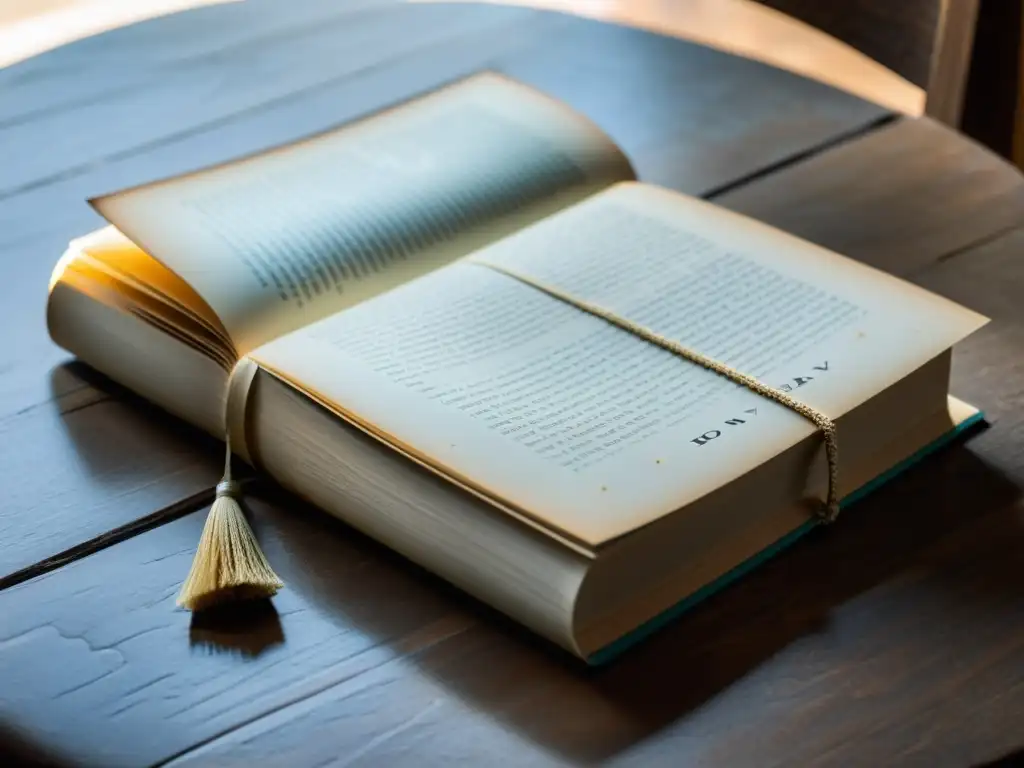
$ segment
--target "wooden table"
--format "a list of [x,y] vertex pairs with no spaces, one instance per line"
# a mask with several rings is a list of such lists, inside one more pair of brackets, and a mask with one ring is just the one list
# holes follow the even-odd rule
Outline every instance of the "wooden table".
[[[1024,231],[1024,181],[1013,168],[933,122],[905,119],[811,81],[684,42],[558,15],[501,7],[389,5],[381,0],[276,3],[253,0],[161,19],[91,39],[0,72],[0,574],[0,765],[20,760],[87,765],[565,765],[966,765],[991,761],[1024,747]],[[707,197],[924,285],[990,315],[995,321],[956,351],[953,391],[987,410],[992,428],[930,459],[766,566],[713,598],[608,668],[590,670],[342,524],[276,491],[252,502],[257,533],[289,587],[267,608],[199,622],[173,607],[218,476],[219,447],[67,358],[47,340],[43,317],[47,275],[67,240],[99,224],[86,197],[218,161],[328,127],[480,68],[498,69],[553,94],[594,119],[626,149],[644,179]]]

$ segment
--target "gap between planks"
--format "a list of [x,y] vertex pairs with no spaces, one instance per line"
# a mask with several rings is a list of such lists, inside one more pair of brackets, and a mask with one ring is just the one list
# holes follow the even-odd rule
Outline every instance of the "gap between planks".
[[888,113],[864,124],[838,134],[818,144],[783,158],[762,168],[754,170],[736,179],[719,185],[699,195],[704,199],[713,200],[735,190],[785,169],[792,167],[806,160],[811,159],[839,146],[849,143],[906,118],[894,113]]
[[113,546],[121,542],[198,511],[212,504],[215,494],[215,487],[210,487],[147,515],[113,529],[27,567],[0,578],[0,591],[54,571],[66,565]]
[[[435,50],[442,50],[451,45],[452,39],[441,39],[378,61],[360,66],[244,107],[230,113],[152,139],[14,186],[0,191],[0,201],[84,175],[100,165],[121,161],[220,127],[234,123],[251,115],[301,99],[315,93],[329,90],[346,81],[365,76],[400,61]],[[483,23],[474,32],[502,28],[509,35],[536,25],[537,15],[526,16]],[[352,13],[338,21],[351,22]],[[120,89],[129,92],[133,89]],[[104,96],[117,95],[113,93]]]

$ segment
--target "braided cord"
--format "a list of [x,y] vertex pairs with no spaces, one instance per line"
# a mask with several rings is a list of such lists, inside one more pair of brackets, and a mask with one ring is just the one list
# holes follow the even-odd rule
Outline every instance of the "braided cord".
[[751,390],[757,394],[781,404],[810,421],[822,433],[828,469],[828,487],[825,501],[818,512],[818,516],[823,522],[830,523],[836,519],[839,513],[838,490],[838,466],[836,428],[832,420],[819,411],[799,401],[791,396],[725,364],[691,349],[644,326],[622,317],[601,306],[574,296],[556,287],[504,266],[476,258],[465,262],[487,268],[512,278],[601,319],[615,326]]

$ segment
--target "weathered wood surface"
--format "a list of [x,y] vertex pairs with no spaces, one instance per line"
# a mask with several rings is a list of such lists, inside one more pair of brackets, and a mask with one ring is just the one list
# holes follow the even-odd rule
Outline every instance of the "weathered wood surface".
[[715,201],[734,210],[760,218],[780,228],[901,276],[1024,223],[1024,184],[1019,171],[991,153],[928,118],[898,120],[752,182],[711,196]]
[[214,625],[190,625],[190,616],[172,606],[202,523],[202,514],[188,516],[0,594],[2,721],[21,746],[98,765],[136,765],[178,758],[177,764],[319,765],[582,764],[615,758],[617,764],[758,765],[793,764],[957,766],[992,760],[1024,747],[1024,587],[1018,572],[1024,537],[1024,386],[1024,275],[1020,260],[1024,231],[1017,230],[914,273],[916,282],[990,314],[994,322],[957,351],[953,389],[988,410],[993,427],[941,452],[853,508],[836,527],[817,533],[681,619],[609,668],[590,671],[348,528],[285,497],[254,502],[261,540],[289,586],[273,605]]
[[[125,540],[0,592],[0,757],[66,764],[442,765],[689,764],[963,765],[988,761],[1024,748],[1024,585],[1019,576],[1024,533],[1020,488],[1024,487],[1024,287],[1021,177],[977,147],[926,121],[874,125],[880,113],[793,77],[664,39],[541,14],[510,12],[488,38],[482,9],[470,10],[481,26],[341,79],[332,87],[301,92],[109,157],[104,143],[95,166],[50,181],[26,164],[16,166],[29,187],[0,201],[0,257],[11,278],[1,285],[0,318],[9,329],[0,379],[0,467],[6,496],[0,507],[0,575],[113,530]],[[338,522],[277,494],[252,502],[258,533],[289,587],[270,606],[198,625],[172,605],[203,522],[199,511],[138,534],[120,528],[165,509],[168,520],[188,511],[182,500],[207,491],[216,473],[216,447],[86,372],[64,366],[42,330],[43,285],[62,241],[94,223],[82,197],[300,135],[430,86],[482,61],[545,88],[591,115],[631,152],[644,177],[697,193],[922,283],[995,318],[956,352],[953,391],[986,409],[994,426],[917,467],[850,511],[836,528],[816,534],[680,620],[609,668],[591,671]],[[153,51],[148,77],[157,84],[203,55],[230,90],[275,72],[233,70],[231,47],[219,61],[216,34],[203,32],[181,50],[162,48],[156,26],[142,25],[122,37],[146,33],[132,55]],[[289,39],[282,30],[331,26],[312,3],[290,22],[211,26],[234,41]],[[62,110],[66,91],[55,84],[28,105],[48,119]],[[0,73],[4,114],[23,115],[10,99],[28,87]],[[92,48],[110,72],[125,67],[114,44]],[[164,117],[160,93],[139,87],[155,116]],[[37,82],[63,68],[29,64]],[[562,68],[560,55],[583,63],[576,76]],[[113,90],[138,86],[128,73]],[[0,125],[32,125],[33,115]],[[68,71],[90,58],[69,58]]]
[[[0,72],[0,326],[7,330],[0,366],[0,470],[4,484],[24,486],[5,500],[0,526],[0,584],[13,573],[204,490],[215,481],[218,459],[207,443],[193,451],[172,422],[149,419],[111,400],[105,386],[58,367],[68,356],[49,341],[42,318],[49,270],[69,240],[101,223],[84,201],[90,196],[185,171],[295,139],[372,112],[479,69],[497,69],[551,93],[595,120],[623,146],[643,176],[699,195],[871,126],[885,114],[880,108],[788,73],[673,39],[556,14],[489,6],[401,5],[374,0],[340,3],[309,0],[284,3],[251,0],[159,19],[89,39]],[[46,466],[44,455],[61,467],[56,477],[41,485],[25,468]],[[82,403],[104,401],[98,410]]]
[[0,472],[4,494],[0,506],[0,588],[74,556],[84,548],[90,551],[130,535],[133,531],[196,509],[212,500],[211,484],[218,482],[223,450],[207,436],[174,419],[100,377],[78,362],[54,368],[51,380],[53,399],[28,407],[0,421]]

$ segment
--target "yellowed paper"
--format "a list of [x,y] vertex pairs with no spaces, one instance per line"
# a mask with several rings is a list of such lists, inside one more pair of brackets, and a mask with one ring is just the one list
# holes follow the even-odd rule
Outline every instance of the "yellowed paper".
[[186,281],[217,314],[241,354],[266,341],[358,303],[449,262],[618,181],[633,177],[627,160],[595,126],[548,97],[497,75],[481,74],[362,121],[303,142],[190,175],[134,189],[93,201],[100,212],[136,243]]
[[468,262],[479,259],[506,264],[599,304],[783,389],[835,419],[925,364],[985,322],[981,316],[899,280],[709,204],[643,185],[620,185],[432,274],[257,350],[252,357],[327,403],[369,424],[456,477],[594,546],[679,508],[770,459],[811,434],[815,427],[794,413],[511,278]]

